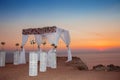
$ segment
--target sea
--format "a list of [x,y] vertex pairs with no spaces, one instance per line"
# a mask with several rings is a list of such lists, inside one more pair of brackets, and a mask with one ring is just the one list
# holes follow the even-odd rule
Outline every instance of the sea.
[[[110,53],[112,52],[108,53],[103,52],[101,53],[96,53],[98,52],[92,53],[88,53],[90,52],[84,53],[85,52],[80,53],[76,53],[72,52],[72,56],[75,56],[81,58],[82,61],[87,65],[89,69],[92,69],[92,67],[100,64],[107,66],[105,65],[113,64],[119,66],[120,66],[120,53],[119,52],[115,53]],[[13,52],[7,52],[6,55],[6,63],[13,63]],[[67,58],[67,52],[61,53],[62,52],[57,52],[57,56],[66,56]],[[29,58],[29,52],[26,52],[25,56],[26,54],[26,59],[28,62]]]

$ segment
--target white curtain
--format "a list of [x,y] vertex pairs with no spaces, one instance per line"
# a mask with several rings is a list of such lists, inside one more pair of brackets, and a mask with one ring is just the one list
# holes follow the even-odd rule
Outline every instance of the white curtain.
[[58,43],[60,36],[62,32],[62,29],[58,28],[57,28],[55,33],[46,34],[46,36],[48,40],[49,43],[52,44],[58,45]]
[[22,35],[22,46],[24,46],[28,39],[28,35]]
[[46,36],[48,40],[48,41],[50,44],[54,44],[56,33],[52,33],[50,34],[46,34]]
[[24,46],[28,39],[28,35],[22,35],[22,47],[23,47],[21,52],[20,53],[20,64],[25,64],[26,62],[25,53]]
[[54,44],[57,45],[58,45],[58,42],[60,37],[63,30],[64,29],[57,28],[57,30],[55,36]]
[[56,53],[56,49],[53,49],[53,52],[51,54],[52,56],[51,61],[52,65],[51,63],[51,68],[55,69],[56,67],[57,69],[57,64]]
[[57,66],[56,51],[56,49],[51,49],[48,51],[47,58],[47,67],[56,68]]
[[48,69],[46,68],[47,66],[47,53],[46,52],[42,52],[40,55],[40,72],[44,72]]
[[51,67],[51,63],[52,57],[51,53],[53,52],[53,49],[51,49],[48,51],[47,58],[47,67]]
[[42,42],[42,38],[41,35],[35,35],[35,42],[36,42],[39,47]]
[[68,51],[68,60],[65,62],[68,62],[72,60],[72,56],[70,47],[69,46],[67,47]]
[[20,62],[18,63],[22,64],[26,64],[25,51],[24,47],[23,49],[20,53]]
[[45,36],[47,37],[49,43],[52,44],[58,45],[58,42],[62,32],[63,32],[63,29],[57,28],[55,33],[46,34]]
[[14,59],[13,64],[15,65],[19,65],[19,60],[20,56],[19,51],[15,51],[14,54]]
[[5,65],[6,52],[2,51],[1,53],[0,51],[0,67],[4,67]]
[[[58,42],[60,37],[63,30],[64,29],[57,28],[56,31],[56,33],[53,33],[49,35],[48,33],[47,38],[50,44],[54,44],[56,47],[58,44]],[[47,59],[47,66],[52,68],[56,68],[57,63],[56,60],[56,49],[52,49],[50,50],[49,51],[47,57],[48,61]]]
[[34,35],[35,37],[35,41],[39,47],[38,50],[37,54],[38,52],[38,61],[40,61],[40,55],[41,51],[40,46],[42,42],[42,36],[40,35]]
[[30,52],[29,55],[29,76],[37,76],[38,74],[38,58],[37,53],[33,52]]
[[50,44],[53,44],[58,45],[59,38],[61,37],[63,41],[64,41],[67,46],[68,44],[67,50],[68,48],[68,60],[66,61],[71,61],[72,60],[72,56],[71,51],[69,46],[70,42],[70,38],[69,31],[58,28],[57,27],[56,33],[53,33],[49,35],[50,34],[46,35],[48,40]]
[[69,45],[70,43],[70,38],[69,31],[65,30],[64,30],[61,36],[62,40],[67,44],[65,45]]
[[62,40],[64,41],[67,46],[68,52],[68,58],[67,62],[72,60],[72,56],[70,47],[69,46],[70,42],[70,38],[69,31],[65,30],[64,30],[61,35]]
[[38,54],[38,61],[40,61],[40,53],[42,53],[42,49],[40,47],[39,49],[36,53]]
[[[53,49],[53,48],[49,50],[47,56],[47,67],[56,68],[57,65],[55,64],[57,63],[56,58],[56,49]],[[58,31],[55,33],[53,33],[46,35],[49,43],[52,44],[53,44],[57,45],[58,43],[58,41],[60,37],[60,31],[56,30]]]

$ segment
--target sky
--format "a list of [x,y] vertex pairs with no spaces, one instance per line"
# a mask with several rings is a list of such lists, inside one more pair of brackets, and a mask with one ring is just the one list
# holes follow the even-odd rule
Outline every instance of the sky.
[[[112,52],[112,51],[116,51],[120,52],[120,4],[120,0],[0,0],[0,42],[6,42],[4,48],[8,50],[14,50],[15,48],[15,44],[17,43],[21,44],[22,36],[22,29],[31,28],[35,28],[47,26],[56,26],[65,29],[69,30],[71,38],[71,44],[70,46],[72,50],[92,50],[96,50],[103,51],[108,50]],[[65,45],[61,39],[59,42],[58,48],[60,48],[64,49]],[[28,41],[25,46],[30,49],[32,48],[29,42],[30,41]]]

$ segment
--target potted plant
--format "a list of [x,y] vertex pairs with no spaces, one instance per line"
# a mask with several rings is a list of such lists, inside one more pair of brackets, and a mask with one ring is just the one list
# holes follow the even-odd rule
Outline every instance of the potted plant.
[[16,46],[16,50],[18,50],[19,43],[16,43],[15,46]]
[[4,48],[5,42],[1,42],[2,48],[3,52],[4,50]]
[[1,64],[0,67],[6,66],[5,65],[6,51],[5,53],[4,48],[5,42],[1,42],[2,47],[2,51],[0,51],[0,56],[1,54],[0,59]]
[[43,44],[43,51],[45,51],[45,49],[46,41],[45,41],[41,44]]

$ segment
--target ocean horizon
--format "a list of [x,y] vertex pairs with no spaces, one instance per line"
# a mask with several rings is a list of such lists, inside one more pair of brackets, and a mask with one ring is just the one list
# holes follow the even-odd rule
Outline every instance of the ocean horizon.
[[[94,52],[96,53],[76,53],[72,52],[72,56],[75,56],[81,58],[81,60],[90,68],[88,69],[92,69],[92,67],[96,65],[101,64],[106,66],[107,65],[112,64],[120,66],[120,53],[103,53],[105,52],[100,53]],[[13,52],[6,52],[6,63],[13,63]],[[67,57],[67,51],[66,53],[58,52],[57,51],[57,56],[61,56],[59,57],[63,56]],[[26,54],[26,59],[28,63],[29,60],[29,52],[26,52],[25,56]]]

